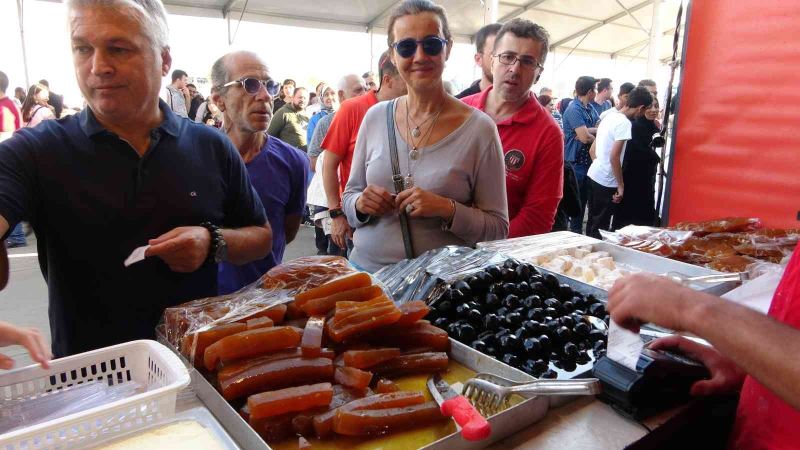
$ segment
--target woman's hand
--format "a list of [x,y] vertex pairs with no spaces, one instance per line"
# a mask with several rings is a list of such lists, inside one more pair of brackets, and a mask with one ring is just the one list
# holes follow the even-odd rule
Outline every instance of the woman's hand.
[[[0,347],[12,345],[21,345],[25,347],[34,361],[39,363],[45,368],[49,368],[49,360],[53,358],[49,348],[44,338],[39,331],[33,328],[19,327],[6,322],[0,322]],[[4,355],[0,354],[0,369],[10,370],[14,365],[14,360]]]
[[356,201],[356,208],[360,213],[375,217],[379,217],[385,215],[394,211],[395,205],[392,195],[384,188],[376,185],[368,185]]
[[453,215],[454,211],[453,205],[451,200],[420,188],[416,187],[405,190],[398,194],[395,200],[395,204],[400,211],[406,210],[410,217],[424,217],[431,218],[438,217],[447,220]]

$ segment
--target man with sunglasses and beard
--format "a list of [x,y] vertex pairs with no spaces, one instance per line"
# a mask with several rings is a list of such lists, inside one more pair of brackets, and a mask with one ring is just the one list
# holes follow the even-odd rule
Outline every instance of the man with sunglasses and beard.
[[[231,142],[207,126],[179,118],[159,96],[162,77],[169,73],[171,62],[166,12],[159,0],[69,0],[66,5],[76,79],[88,106],[81,113],[17,132],[0,146],[0,232],[4,235],[25,217],[37,233],[40,265],[48,286],[53,354],[60,357],[137,339],[155,339],[155,329],[164,309],[193,299],[217,295],[217,265],[221,260],[241,264],[263,257],[271,250],[271,235],[261,201],[254,195],[244,164]],[[125,265],[126,257],[147,244],[142,260]]]
[[517,237],[545,233],[552,229],[557,208],[562,195],[563,179],[563,137],[560,129],[550,113],[542,107],[530,89],[539,77],[548,51],[549,35],[544,28],[528,20],[517,18],[506,23],[499,31],[495,41],[491,67],[494,80],[494,84],[481,93],[466,97],[462,101],[488,114],[496,123],[505,154],[506,184],[510,224],[509,237]]
[[348,243],[352,238],[352,231],[342,210],[342,194],[348,181],[357,138],[362,121],[368,110],[379,102],[390,100],[406,94],[407,88],[397,69],[389,57],[389,52],[384,52],[379,61],[379,72],[380,84],[377,92],[371,90],[362,96],[343,102],[333,119],[321,146],[326,152],[322,170],[324,188],[327,198],[331,220],[331,241],[342,250],[342,256],[347,254]]
[[246,166],[253,187],[264,206],[273,233],[272,250],[265,258],[241,265],[220,263],[218,280],[219,294],[231,293],[255,281],[274,266],[281,263],[286,245],[296,237],[305,207],[309,165],[307,155],[276,137],[266,134],[273,112],[273,96],[278,94],[279,84],[270,77],[267,65],[253,52],[240,51],[228,54],[218,59],[212,67],[212,83],[219,89],[214,95],[214,101],[224,115],[224,131],[234,144]]

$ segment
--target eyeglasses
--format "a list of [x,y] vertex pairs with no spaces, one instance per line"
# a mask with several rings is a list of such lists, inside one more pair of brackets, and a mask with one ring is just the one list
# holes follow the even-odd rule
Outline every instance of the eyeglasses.
[[409,58],[415,54],[419,44],[422,44],[422,48],[425,53],[430,56],[436,56],[441,53],[448,41],[438,36],[428,36],[421,40],[417,40],[410,38],[405,39],[395,42],[393,46],[399,55],[404,58]]
[[499,62],[505,65],[512,65],[519,61],[522,67],[539,69],[543,69],[543,67],[535,58],[527,56],[521,56],[521,57],[511,53],[500,53],[502,54],[492,55],[497,58]]
[[256,78],[244,77],[230,82],[229,82],[220,87],[222,88],[231,86],[235,84],[240,84],[247,93],[251,95],[256,95],[263,85],[271,96],[276,96],[280,88],[280,84],[272,79],[262,80]]

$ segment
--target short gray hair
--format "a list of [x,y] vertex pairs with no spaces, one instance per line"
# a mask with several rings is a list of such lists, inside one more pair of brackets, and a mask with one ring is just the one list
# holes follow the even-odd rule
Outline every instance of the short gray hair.
[[229,77],[229,73],[225,63],[226,58],[228,55],[226,54],[216,60],[212,66],[211,72],[212,86],[217,86],[222,94],[223,89],[223,85],[227,83]]
[[76,8],[92,6],[113,7],[123,7],[135,11],[134,17],[142,26],[146,33],[146,37],[156,49],[160,51],[168,48],[169,29],[167,19],[167,13],[161,0],[66,0],[68,10]]

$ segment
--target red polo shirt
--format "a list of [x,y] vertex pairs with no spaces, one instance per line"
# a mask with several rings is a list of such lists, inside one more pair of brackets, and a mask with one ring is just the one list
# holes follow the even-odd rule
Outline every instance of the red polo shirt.
[[350,173],[354,150],[359,129],[367,110],[378,102],[375,92],[371,90],[369,92],[361,96],[344,101],[334,116],[327,133],[321,145],[324,150],[334,153],[342,158],[339,169],[341,192],[345,189]]
[[[763,449],[780,450],[797,449],[800,445],[800,412],[781,399],[752,377],[747,376],[742,389],[738,406],[735,423],[729,448],[750,450]],[[775,293],[769,311],[769,316],[796,329],[800,329],[800,245],[795,250]],[[799,355],[787,355],[787,358],[795,358]]]
[[[561,130],[550,113],[541,106],[533,94],[529,92],[529,98],[520,110],[511,117],[496,124],[501,140],[505,156],[508,209],[510,221],[509,238],[551,232],[563,188],[564,140]],[[486,91],[461,99],[465,103],[484,112],[487,98],[493,87],[489,87]]]

